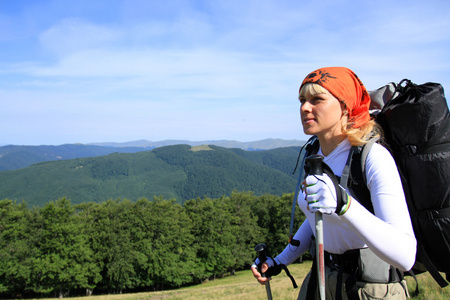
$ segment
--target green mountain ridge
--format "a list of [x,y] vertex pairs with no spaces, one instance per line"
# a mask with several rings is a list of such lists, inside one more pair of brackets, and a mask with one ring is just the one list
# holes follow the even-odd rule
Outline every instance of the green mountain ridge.
[[142,140],[120,143],[75,144],[65,144],[56,146],[52,145],[29,146],[23,145],[8,145],[0,147],[0,171],[18,169],[30,166],[32,164],[47,161],[51,161],[72,159],[84,157],[93,157],[107,155],[113,153],[134,153],[142,151],[147,151],[155,148],[172,145],[186,144],[191,146],[206,145],[214,145],[226,148],[237,148],[252,151],[268,150],[278,148],[298,146],[302,145],[304,142],[296,140],[270,139],[248,142],[241,142],[229,140],[201,141],[169,140],[154,142]]
[[260,151],[247,151],[240,149],[231,149],[210,145],[207,151],[192,151],[202,149],[185,145],[175,145],[156,148],[150,151],[142,151],[134,153],[114,153],[102,156],[43,162],[37,163],[25,168],[0,172],[0,199],[24,200],[28,206],[42,206],[49,201],[67,197],[74,204],[86,202],[102,202],[110,199],[125,198],[134,201],[144,197],[150,199],[157,195],[182,203],[187,200],[205,196],[218,197],[231,194],[232,191],[253,191],[256,195],[269,194],[279,195],[292,192],[295,187],[296,180],[292,173],[300,147],[291,147]]

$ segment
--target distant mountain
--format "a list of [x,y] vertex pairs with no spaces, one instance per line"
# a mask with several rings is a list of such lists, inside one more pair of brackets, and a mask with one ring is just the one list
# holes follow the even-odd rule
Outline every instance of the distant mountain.
[[133,153],[115,153],[104,156],[45,162],[38,163],[22,169],[0,172],[0,199],[25,200],[29,206],[41,206],[49,201],[64,197],[70,198],[73,204],[88,202],[101,202],[109,199],[124,198],[135,200],[145,197],[151,199],[155,196],[162,196],[175,199],[181,203],[189,199],[206,196],[216,198],[229,194],[233,191],[253,191],[257,196],[268,193],[276,195],[293,192],[297,180],[292,174],[300,147],[291,147],[260,151],[247,151],[240,149],[231,149],[215,146],[201,146],[175,145],[156,148],[152,150]]
[[214,141],[197,141],[169,140],[154,142],[143,140],[121,143],[100,143],[84,145],[85,144],[68,144],[57,146],[46,145],[38,146],[27,146],[9,145],[0,147],[0,171],[7,170],[13,170],[26,167],[32,164],[46,161],[63,160],[87,157],[93,157],[106,155],[117,152],[120,153],[133,153],[141,151],[145,151],[164,146],[182,144],[194,146],[203,145],[214,145],[227,148],[238,148],[246,150],[266,150],[284,147],[299,146],[304,144],[304,142],[296,140],[268,139],[251,142],[241,142],[224,140]]
[[150,141],[144,140],[133,141],[121,143],[108,142],[100,143],[92,143],[89,145],[93,145],[109,147],[138,147],[155,148],[164,146],[181,144],[185,144],[193,146],[204,145],[214,145],[227,148],[240,148],[246,150],[266,150],[284,147],[300,146],[304,144],[304,141],[296,140],[270,139],[261,140],[249,142],[242,142],[231,140],[213,140],[199,141],[177,140]]
[[65,144],[67,145],[53,146],[44,145],[40,146],[23,146],[9,145],[0,147],[0,171],[7,170],[13,170],[26,167],[32,164],[47,161],[64,160],[85,157],[91,157],[107,155],[115,152],[126,153],[134,153],[140,151],[149,150],[141,147],[122,147],[118,148],[104,147],[92,145],[74,144]]

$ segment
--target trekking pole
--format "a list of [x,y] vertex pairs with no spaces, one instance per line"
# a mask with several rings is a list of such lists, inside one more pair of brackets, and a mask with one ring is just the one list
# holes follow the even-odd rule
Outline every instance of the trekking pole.
[[[264,244],[259,244],[255,247],[255,251],[259,252],[258,253],[258,257],[261,264],[267,260],[268,250],[266,245]],[[268,300],[273,300],[269,281],[266,282],[265,286]],[[267,277],[264,275],[266,274],[261,272],[261,276],[263,277]]]
[[[318,283],[320,299],[325,300],[325,264],[324,259],[323,236],[323,220],[321,212],[316,212],[315,215],[316,241],[316,254],[317,262]],[[310,170],[309,175],[322,175],[323,173],[322,162],[323,164],[323,156],[317,154],[309,156],[306,160],[306,164],[309,165]]]

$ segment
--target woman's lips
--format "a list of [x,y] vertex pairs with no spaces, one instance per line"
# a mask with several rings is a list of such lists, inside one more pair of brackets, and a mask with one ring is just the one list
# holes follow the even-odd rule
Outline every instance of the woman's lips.
[[315,121],[315,119],[311,117],[304,117],[303,120],[303,124],[309,124]]

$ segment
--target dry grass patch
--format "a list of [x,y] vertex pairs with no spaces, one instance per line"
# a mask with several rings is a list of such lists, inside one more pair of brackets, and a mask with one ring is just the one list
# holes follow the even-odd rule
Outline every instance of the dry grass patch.
[[196,152],[199,151],[205,151],[214,150],[208,145],[200,145],[198,146],[192,146],[190,149],[190,151]]

